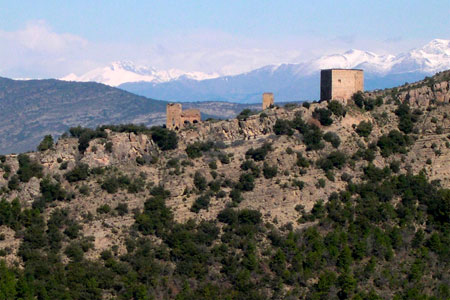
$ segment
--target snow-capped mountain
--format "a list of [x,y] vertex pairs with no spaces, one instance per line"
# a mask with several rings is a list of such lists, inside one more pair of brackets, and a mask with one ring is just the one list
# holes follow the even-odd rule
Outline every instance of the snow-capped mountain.
[[161,99],[171,101],[197,101],[220,100],[236,102],[259,102],[261,93],[268,91],[274,92],[277,100],[282,101],[312,99],[317,99],[319,95],[319,84],[320,70],[328,68],[359,68],[365,70],[365,88],[370,89],[390,87],[408,82],[414,81],[443,70],[450,69],[450,40],[436,39],[421,47],[399,55],[381,55],[371,52],[353,49],[343,53],[324,56],[310,61],[293,64],[268,65],[245,73],[231,76],[220,76],[216,74],[207,74],[200,72],[184,72],[175,69],[163,71],[152,68],[137,66],[129,62],[116,62],[104,68],[95,69],[81,76],[69,75],[63,78],[64,80],[83,81],[95,81],[122,88],[134,93],[156,99]]
[[421,48],[411,50],[411,51],[397,55],[381,55],[371,52],[352,49],[342,54],[337,54],[324,56],[307,63],[298,65],[302,70],[303,75],[309,75],[321,69],[332,68],[362,68],[366,73],[373,74],[383,74],[420,72],[432,74],[450,68],[450,40],[435,39],[430,42]]
[[450,69],[450,40],[435,39],[422,47],[399,55],[381,55],[371,52],[356,50],[350,50],[345,53],[323,56],[313,60],[296,64],[269,65],[258,69],[234,76],[224,76],[216,78],[198,81],[192,80],[174,80],[156,84],[143,82],[135,83],[131,82],[120,85],[119,87],[134,93],[158,99],[173,101],[195,101],[218,100],[247,103],[260,101],[261,93],[268,91],[274,92],[277,101],[285,101],[315,99],[319,98],[320,69],[333,68],[362,68],[365,72],[365,86],[367,90],[390,87],[422,79],[427,76],[443,70]]
[[97,68],[79,76],[73,73],[61,78],[61,80],[70,81],[80,81],[84,82],[91,81],[102,83],[112,86],[116,86],[128,82],[144,82],[161,83],[179,79],[183,77],[194,80],[204,80],[218,77],[220,74],[209,74],[201,72],[186,72],[176,69],[160,70],[150,67],[142,66],[138,66],[128,61],[116,61],[105,67]]

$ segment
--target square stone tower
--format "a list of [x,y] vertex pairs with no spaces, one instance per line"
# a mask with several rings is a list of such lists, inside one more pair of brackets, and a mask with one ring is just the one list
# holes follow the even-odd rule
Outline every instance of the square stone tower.
[[262,108],[263,110],[269,108],[269,107],[274,105],[274,98],[273,93],[263,93],[263,99]]
[[326,69],[321,71],[321,91],[320,100],[339,100],[345,103],[352,98],[353,94],[359,91],[364,91],[364,77],[363,70],[359,69]]
[[181,119],[182,111],[182,105],[178,103],[168,103],[166,107],[166,127],[169,129],[177,129],[181,128],[182,122],[182,117]]

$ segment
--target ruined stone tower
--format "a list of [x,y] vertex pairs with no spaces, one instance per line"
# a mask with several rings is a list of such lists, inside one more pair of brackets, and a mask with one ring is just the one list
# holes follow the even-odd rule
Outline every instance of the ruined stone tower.
[[181,126],[181,121],[182,105],[178,103],[168,103],[166,107],[166,127],[170,129],[180,128]]
[[197,109],[190,109],[183,111],[182,109],[182,105],[178,103],[169,103],[166,107],[166,126],[168,129],[172,129],[176,130],[181,128],[187,124],[193,124],[201,122],[201,112]]
[[263,93],[263,99],[262,108],[263,110],[268,108],[274,105],[274,98],[273,93]]
[[321,91],[320,100],[339,100],[345,103],[352,98],[353,94],[359,91],[364,91],[364,77],[363,70],[359,69],[327,69],[325,70],[321,70]]

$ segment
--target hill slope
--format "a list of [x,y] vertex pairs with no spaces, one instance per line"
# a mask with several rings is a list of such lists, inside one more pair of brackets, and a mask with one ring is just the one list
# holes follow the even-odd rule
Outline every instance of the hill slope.
[[0,258],[0,294],[3,298],[98,299],[102,298],[141,299],[450,299],[450,251],[450,74],[449,70],[425,81],[375,93],[359,94],[345,107],[334,101],[273,108],[251,114],[240,114],[238,119],[206,122],[188,127],[176,133],[162,128],[149,129],[142,126],[112,126],[95,130],[77,128],[70,130],[72,137],[61,138],[55,145],[47,144],[46,150],[20,155],[0,156]]
[[[87,127],[95,127],[103,124],[132,123],[142,123],[148,125],[164,124],[165,118],[166,102],[145,98],[116,88],[93,82],[88,83],[70,82],[55,80],[31,80],[23,81],[0,78],[0,153],[22,152],[34,149],[42,139],[44,135],[50,134],[58,137],[70,127],[79,125]],[[229,118],[234,116],[243,109],[242,105],[222,103],[206,103],[200,108],[205,118],[210,116],[217,117]],[[185,105],[186,108],[199,108],[198,104],[190,103]]]

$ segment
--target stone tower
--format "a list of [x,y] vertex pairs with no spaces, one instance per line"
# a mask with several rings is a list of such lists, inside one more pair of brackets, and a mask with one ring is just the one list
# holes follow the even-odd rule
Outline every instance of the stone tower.
[[166,128],[174,130],[180,129],[186,125],[200,123],[201,121],[201,112],[197,109],[188,109],[183,111],[181,103],[169,103],[166,107]]
[[274,98],[273,93],[263,93],[263,99],[262,108],[263,110],[268,108],[274,105]]
[[182,110],[182,105],[178,103],[168,103],[166,107],[166,127],[169,129],[177,129],[181,128],[182,122],[181,118]]
[[352,98],[353,94],[359,91],[364,91],[364,77],[363,70],[359,69],[328,69],[324,70],[321,70],[321,91],[320,100],[339,100],[345,103]]

